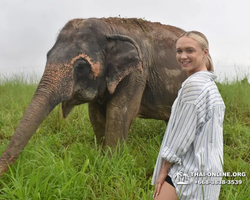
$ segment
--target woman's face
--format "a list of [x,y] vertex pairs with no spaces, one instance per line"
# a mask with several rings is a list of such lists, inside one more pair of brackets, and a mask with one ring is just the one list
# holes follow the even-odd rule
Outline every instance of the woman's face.
[[182,66],[183,70],[187,72],[188,76],[189,76],[196,72],[201,71],[207,71],[207,69],[205,63],[206,56],[208,55],[208,49],[203,50],[198,42],[190,37],[185,36],[180,38],[179,39],[176,44],[176,58],[178,63]]

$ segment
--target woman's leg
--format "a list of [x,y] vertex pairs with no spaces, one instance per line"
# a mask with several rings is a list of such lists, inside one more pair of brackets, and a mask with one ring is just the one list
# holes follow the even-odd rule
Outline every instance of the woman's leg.
[[162,186],[160,192],[154,199],[155,200],[178,200],[177,194],[176,193],[176,189],[171,185],[165,181]]

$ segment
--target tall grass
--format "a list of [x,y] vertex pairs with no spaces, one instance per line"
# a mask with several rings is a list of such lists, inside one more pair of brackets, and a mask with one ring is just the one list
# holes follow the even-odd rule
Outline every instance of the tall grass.
[[[126,200],[141,199],[145,200],[152,199],[154,189],[151,185],[151,178],[160,145],[166,126],[163,121],[136,119],[130,130],[129,136],[126,143],[118,144],[114,151],[108,148],[104,151],[97,145],[93,130],[90,124],[88,116],[87,105],[82,105],[74,108],[67,119],[62,119],[61,109],[58,105],[40,126],[17,161],[0,180],[0,199],[16,199],[20,200],[37,199],[70,199],[108,199]],[[217,84],[227,107],[224,124],[224,172],[246,172],[246,177],[226,177],[222,179],[242,180],[242,185],[222,185],[220,200],[243,200],[250,199],[249,179],[250,171],[249,163],[250,141],[250,84],[246,81],[237,81],[232,83],[228,82]],[[0,152],[4,151],[36,89],[37,80],[27,82],[23,77],[18,77],[0,80]]]

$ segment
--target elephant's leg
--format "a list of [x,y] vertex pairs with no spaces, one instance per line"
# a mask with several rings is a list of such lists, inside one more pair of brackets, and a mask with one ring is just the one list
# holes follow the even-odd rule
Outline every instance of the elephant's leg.
[[116,146],[119,139],[126,140],[128,133],[130,127],[137,115],[139,110],[143,93],[145,86],[144,81],[136,80],[131,80],[131,78],[117,88],[116,93],[109,103],[107,104],[106,115],[106,123],[105,136],[104,145],[112,146]]
[[99,144],[103,142],[105,131],[105,122],[106,124],[105,112],[101,106],[101,105],[95,102],[91,102],[90,104],[89,102],[89,115],[90,121],[94,130],[97,140],[97,141]]

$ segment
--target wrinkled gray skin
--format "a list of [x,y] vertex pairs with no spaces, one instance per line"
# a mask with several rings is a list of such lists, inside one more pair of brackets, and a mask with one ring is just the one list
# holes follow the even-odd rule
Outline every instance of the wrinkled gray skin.
[[54,45],[47,55],[47,61],[44,73],[32,100],[27,109],[8,146],[0,158],[0,176],[7,170],[9,165],[13,164],[36,130],[48,114],[53,110],[55,106],[62,102],[63,114],[65,118],[74,106],[85,103],[89,103],[89,117],[98,141],[102,141],[104,145],[115,146],[120,138],[126,139],[131,124],[137,116],[144,118],[149,118],[168,121],[171,106],[183,81],[186,77],[186,73],[182,71],[175,58],[175,43],[180,34],[185,31],[175,27],[150,22],[139,19],[106,18],[98,19],[91,19],[75,19],[68,22],[60,33]]

